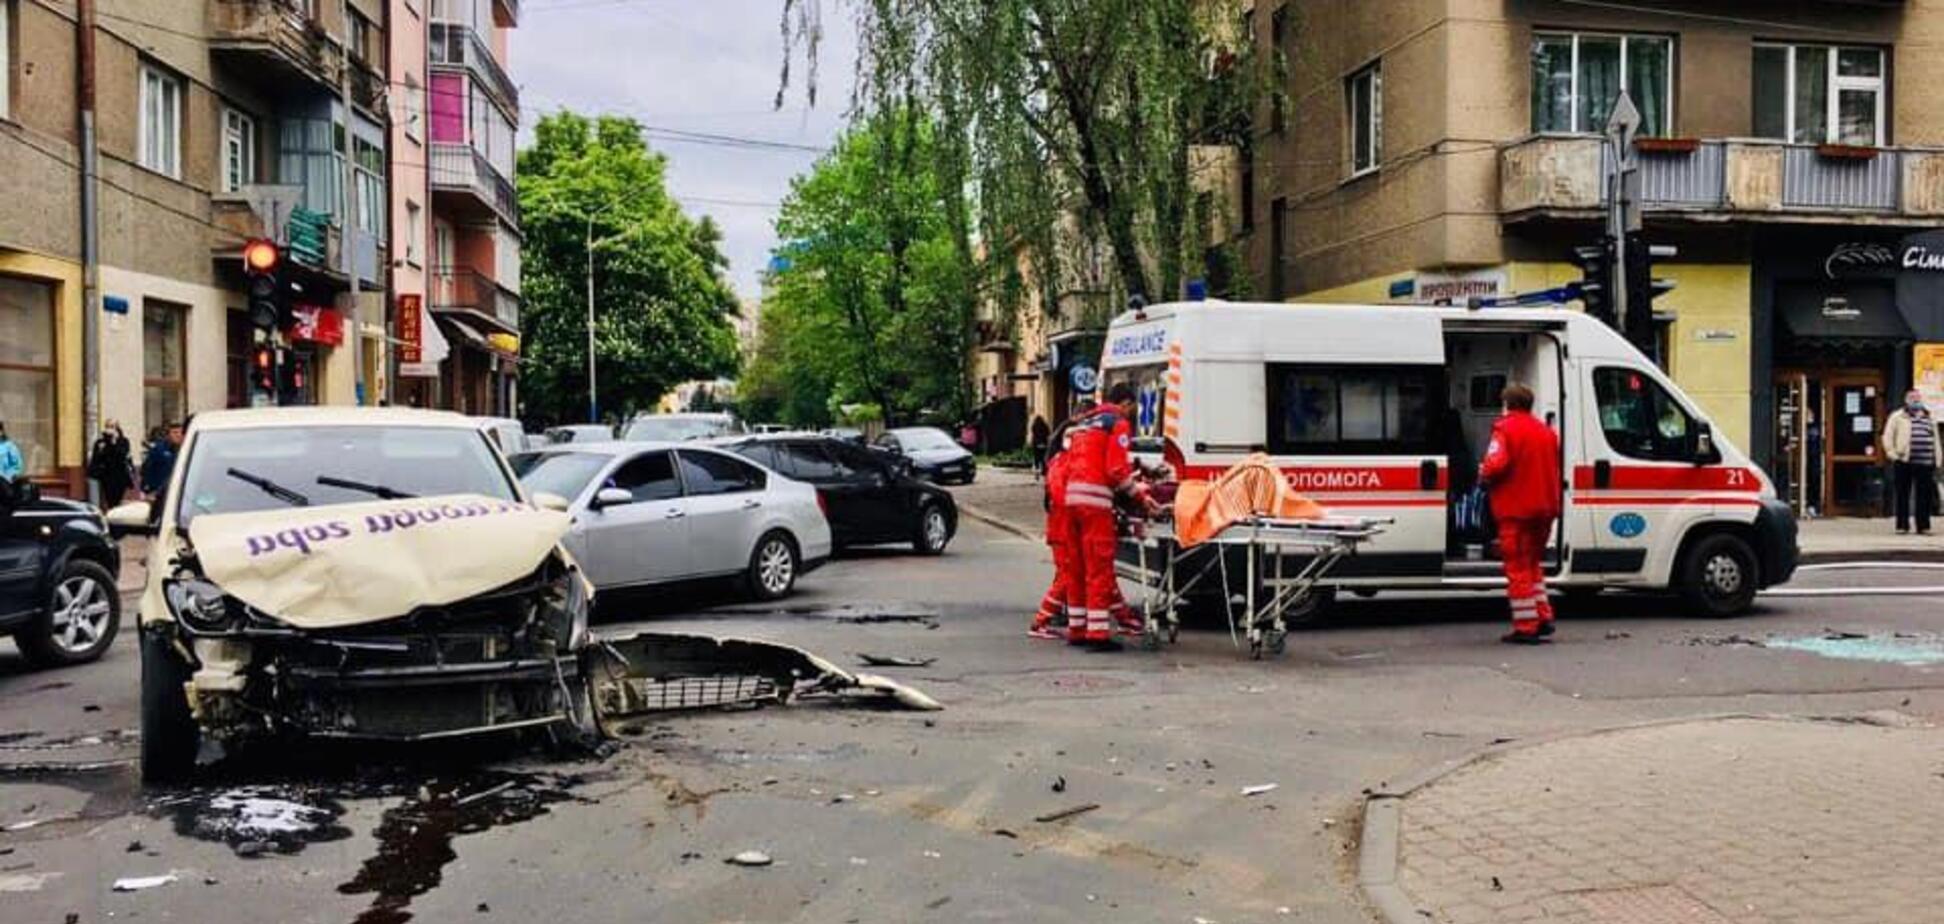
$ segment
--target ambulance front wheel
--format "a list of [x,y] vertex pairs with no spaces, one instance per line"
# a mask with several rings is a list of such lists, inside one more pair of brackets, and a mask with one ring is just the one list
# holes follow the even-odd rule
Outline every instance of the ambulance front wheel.
[[1756,554],[1747,541],[1731,533],[1713,533],[1693,542],[1682,559],[1678,589],[1687,607],[1694,615],[1717,618],[1739,615],[1751,606],[1757,590],[1759,577]]

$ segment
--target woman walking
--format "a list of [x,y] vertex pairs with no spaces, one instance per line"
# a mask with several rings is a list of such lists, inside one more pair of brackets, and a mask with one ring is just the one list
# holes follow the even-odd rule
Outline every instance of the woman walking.
[[101,509],[110,509],[120,504],[134,480],[131,445],[117,421],[111,420],[106,423],[90,451],[87,463],[87,475],[97,483]]

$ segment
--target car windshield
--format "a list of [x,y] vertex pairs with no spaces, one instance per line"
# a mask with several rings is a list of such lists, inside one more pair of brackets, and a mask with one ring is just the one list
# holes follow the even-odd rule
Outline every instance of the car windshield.
[[629,425],[624,436],[627,441],[656,441],[677,442],[732,433],[732,428],[727,420],[715,418],[652,416],[635,419]]
[[256,511],[291,506],[301,497],[314,507],[377,500],[376,488],[417,497],[457,494],[477,494],[507,501],[518,497],[484,437],[474,429],[363,425],[301,428],[287,427],[206,431],[197,435],[187,456],[183,492],[175,504],[178,527],[186,529],[195,516]]
[[908,451],[927,451],[962,448],[942,431],[934,428],[899,429],[893,432],[898,439],[902,448]]
[[576,452],[541,452],[523,454],[511,460],[515,473],[530,493],[551,493],[571,501],[580,495],[592,478],[604,467],[609,457],[592,453]]

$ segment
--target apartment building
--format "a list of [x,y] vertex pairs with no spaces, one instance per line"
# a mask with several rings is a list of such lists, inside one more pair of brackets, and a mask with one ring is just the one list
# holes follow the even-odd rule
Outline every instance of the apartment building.
[[[386,340],[383,292],[386,245],[384,10],[377,0],[93,0],[89,3],[0,0],[0,344],[0,420],[25,453],[29,474],[54,489],[81,494],[90,407],[134,436],[197,411],[270,400],[310,403],[374,402],[385,395]],[[282,242],[299,322],[264,339],[244,315],[241,245],[258,236]],[[259,341],[283,350],[291,375],[278,396],[254,395],[246,365]],[[93,93],[98,200],[84,199],[82,101]],[[98,238],[98,292],[86,297],[88,228]],[[84,31],[78,17],[90,7],[94,27]]]
[[1882,466],[1872,440],[1895,394],[1944,372],[1916,367],[1929,341],[1944,340],[1944,318],[1897,292],[1922,289],[1904,257],[1944,216],[1944,111],[1931,89],[1943,71],[1944,5],[1932,0],[1721,1],[1704,5],[1670,0],[1258,0],[1248,18],[1258,48],[1286,70],[1285,91],[1264,105],[1245,167],[1250,268],[1257,291],[1282,300],[1417,303],[1537,290],[1578,279],[1571,249],[1600,235],[1604,150],[1598,135],[1622,86],[1643,115],[1639,155],[1649,238],[1679,247],[1679,256],[1656,273],[1678,283],[1655,307],[1672,312],[1663,352],[1673,376],[1736,441],[1748,447],[1804,509],[1865,514],[1881,508]]
[[519,0],[391,0],[393,80],[407,100],[392,128],[393,220],[401,239],[393,260],[394,308],[398,318],[400,402],[476,414],[510,416],[517,411],[517,367],[520,349],[520,237],[518,204],[513,183],[519,94],[507,71],[508,33],[518,24]]

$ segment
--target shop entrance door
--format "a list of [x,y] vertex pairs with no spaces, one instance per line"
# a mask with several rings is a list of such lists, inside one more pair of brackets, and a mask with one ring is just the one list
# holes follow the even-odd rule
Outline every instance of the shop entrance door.
[[1886,408],[1884,375],[1876,371],[1787,369],[1778,371],[1773,382],[1775,417],[1774,473],[1780,491],[1800,516],[1881,516],[1885,491],[1882,457],[1877,442]]

